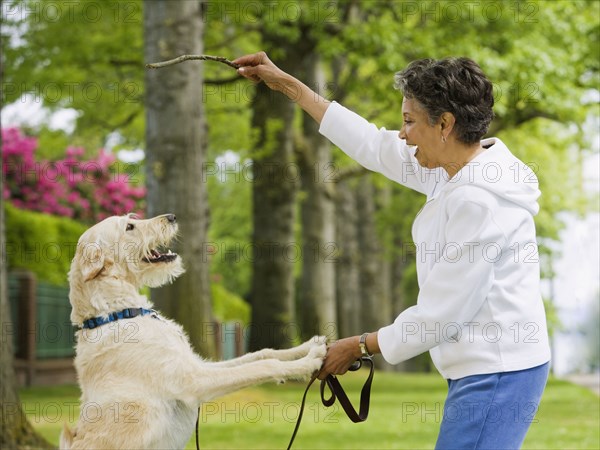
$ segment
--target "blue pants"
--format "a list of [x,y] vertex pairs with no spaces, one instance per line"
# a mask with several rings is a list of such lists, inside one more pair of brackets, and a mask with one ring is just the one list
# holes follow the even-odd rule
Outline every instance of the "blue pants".
[[444,415],[435,449],[490,449],[499,450],[520,448],[530,425],[533,421],[548,377],[549,363],[525,370],[470,376],[455,380],[448,380],[449,390],[444,407]]

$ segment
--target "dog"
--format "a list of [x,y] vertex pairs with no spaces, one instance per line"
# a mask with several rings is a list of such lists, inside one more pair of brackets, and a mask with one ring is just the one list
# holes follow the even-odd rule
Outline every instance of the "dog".
[[75,365],[82,394],[79,421],[72,431],[65,423],[60,439],[60,449],[182,449],[191,437],[201,403],[249,386],[271,381],[279,382],[289,379],[305,379],[320,369],[326,353],[325,337],[317,336],[294,348],[282,350],[265,349],[227,361],[213,362],[204,360],[194,352],[181,326],[154,311],[149,300],[138,292],[143,286],[158,287],[171,282],[184,272],[180,256],[166,249],[177,234],[178,225],[174,214],[166,214],[142,221],[131,215],[110,217],[91,227],[80,237],[68,276],[70,285],[71,321],[78,326]]

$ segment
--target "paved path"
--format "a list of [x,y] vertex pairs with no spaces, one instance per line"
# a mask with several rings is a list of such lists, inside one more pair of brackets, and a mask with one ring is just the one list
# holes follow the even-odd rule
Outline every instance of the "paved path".
[[567,376],[566,379],[567,380],[574,383],[588,388],[594,392],[598,395],[600,395],[600,373],[596,373],[594,374],[576,374]]

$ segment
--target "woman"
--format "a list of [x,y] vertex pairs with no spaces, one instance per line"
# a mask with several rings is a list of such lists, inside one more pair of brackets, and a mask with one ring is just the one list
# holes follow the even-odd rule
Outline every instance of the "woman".
[[257,82],[262,81],[294,100],[320,124],[320,132],[359,163],[427,196],[427,201],[413,223],[413,237],[416,247],[419,293],[416,305],[402,312],[392,324],[376,331],[339,340],[330,346],[319,379],[331,374],[344,374],[355,359],[366,353],[381,353],[388,362],[396,364],[428,350],[440,374],[448,380],[449,390],[436,448],[520,448],[537,408],[547,379],[550,355],[544,309],[539,289],[539,268],[534,221],[540,193],[535,175],[496,138],[482,140],[493,117],[493,87],[477,64],[466,58],[415,61],[396,75],[396,86],[403,94],[402,112],[403,124],[399,133],[380,129],[337,103],[325,100],[295,78],[276,67],[263,52],[236,59],[240,74]]

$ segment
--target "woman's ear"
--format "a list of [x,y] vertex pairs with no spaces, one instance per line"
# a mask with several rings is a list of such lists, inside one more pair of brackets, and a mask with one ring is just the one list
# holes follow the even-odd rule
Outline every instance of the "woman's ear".
[[452,131],[455,123],[455,117],[452,113],[448,112],[444,112],[440,117],[440,123],[442,136],[442,140],[446,140]]

